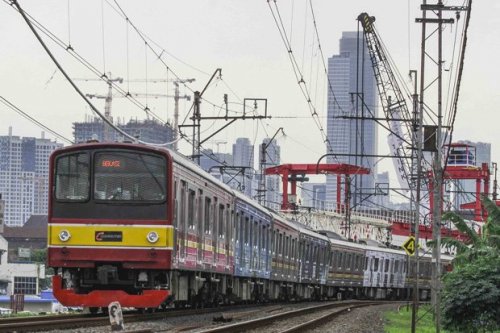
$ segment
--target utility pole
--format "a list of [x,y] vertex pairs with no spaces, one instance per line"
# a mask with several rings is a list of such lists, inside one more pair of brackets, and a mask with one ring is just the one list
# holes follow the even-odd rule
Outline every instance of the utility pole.
[[[422,23],[421,71],[420,94],[420,101],[421,115],[424,105],[424,91],[426,88],[426,83],[424,79],[425,60],[426,56],[430,57],[426,50],[426,45],[425,41],[429,36],[426,35],[426,24],[431,23],[438,25],[437,31],[438,39],[438,50],[437,59],[432,59],[437,65],[437,78],[432,82],[437,81],[437,127],[435,135],[436,143],[433,165],[433,185],[434,204],[432,214],[432,227],[434,246],[432,254],[432,281],[431,285],[432,295],[432,304],[434,309],[436,332],[440,333],[440,319],[441,287],[440,283],[441,271],[441,228],[443,171],[442,166],[442,131],[443,127],[442,122],[443,113],[442,106],[442,66],[443,62],[442,55],[442,36],[443,24],[453,24],[455,19],[443,19],[443,11],[452,11],[457,12],[467,10],[466,6],[444,6],[442,0],[438,0],[437,4],[427,4],[427,0],[423,0],[421,8],[423,14],[422,18],[417,18],[416,23]],[[437,14],[437,18],[427,18],[426,14],[427,10]],[[413,319],[412,321],[412,333],[413,331]]]
[[[419,237],[420,215],[421,196],[422,168],[422,146],[423,142],[422,138],[423,116],[423,108],[418,109],[417,78],[417,70],[410,70],[410,76],[414,81],[413,107],[414,117],[414,130],[417,147],[416,166],[416,180],[415,201],[414,232],[416,249],[415,247],[415,271],[413,291],[412,321],[411,328],[412,333],[416,333],[416,325],[419,300]],[[413,190],[412,192],[412,202],[413,200]]]

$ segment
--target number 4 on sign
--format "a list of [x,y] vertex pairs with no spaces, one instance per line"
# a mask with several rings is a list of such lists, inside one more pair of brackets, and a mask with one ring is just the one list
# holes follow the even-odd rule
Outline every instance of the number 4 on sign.
[[403,244],[402,246],[408,255],[412,256],[415,254],[416,248],[415,238],[412,236],[410,236]]

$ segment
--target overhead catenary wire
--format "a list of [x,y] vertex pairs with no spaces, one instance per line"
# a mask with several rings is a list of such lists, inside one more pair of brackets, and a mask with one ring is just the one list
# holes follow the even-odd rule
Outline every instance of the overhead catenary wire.
[[125,137],[135,142],[139,142],[145,144],[157,146],[163,146],[168,145],[174,142],[170,142],[162,144],[154,144],[146,142],[139,140],[121,129],[117,127],[98,110],[90,101],[74,82],[69,76],[57,60],[45,43],[34,27],[29,19],[25,14],[24,11],[19,4],[17,0],[12,0],[12,2],[16,7],[28,26],[51,59],[60,71],[77,93],[104,122],[121,134]]
[[[145,110],[146,106],[144,105],[130,94],[127,95],[127,92],[114,82],[108,80],[107,75],[99,70],[77,52],[74,49],[74,48],[64,42],[28,13],[24,11],[25,15],[36,28],[56,44],[68,53],[75,59],[91,72],[99,78],[108,84],[112,85],[113,89],[119,92],[137,107],[143,111]],[[166,125],[166,122],[161,117],[157,116],[154,112],[150,112],[157,120]],[[9,4],[13,8],[19,12],[19,10],[15,7],[14,7],[10,1],[4,0],[5,3]]]
[[[317,113],[315,105],[312,102],[311,96],[302,72],[295,57],[288,37],[277,5],[276,0],[268,0],[267,2],[274,21],[284,45],[287,51],[292,67],[295,76],[300,89],[307,103],[312,118],[319,130],[322,138],[329,152],[333,152],[333,149],[329,140],[327,134],[322,125],[320,120],[317,117]],[[270,1],[273,1],[275,9],[271,5]]]
[[25,118],[39,127],[59,138],[64,141],[68,143],[73,144],[74,142],[63,135],[45,125],[39,121],[22,110],[4,97],[0,95],[0,102],[15,112],[19,114]]

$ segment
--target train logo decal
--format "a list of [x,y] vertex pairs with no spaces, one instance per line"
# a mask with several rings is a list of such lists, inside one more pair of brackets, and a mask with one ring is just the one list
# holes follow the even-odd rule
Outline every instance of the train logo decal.
[[96,231],[95,234],[95,241],[100,242],[122,242],[122,232],[120,231]]

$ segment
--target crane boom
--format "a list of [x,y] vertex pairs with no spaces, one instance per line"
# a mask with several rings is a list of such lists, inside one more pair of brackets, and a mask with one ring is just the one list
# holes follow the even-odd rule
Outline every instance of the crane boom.
[[417,115],[412,116],[400,87],[387,56],[387,52],[382,44],[374,26],[375,17],[370,16],[366,13],[362,13],[357,17],[362,26],[376,81],[380,99],[386,121],[391,132],[388,137],[389,145],[392,155],[398,157],[393,159],[400,184],[403,188],[408,186],[411,190],[414,184],[412,180],[413,168],[415,164],[413,162],[416,158],[416,154],[414,149],[416,141],[413,129],[412,124],[416,119]]

